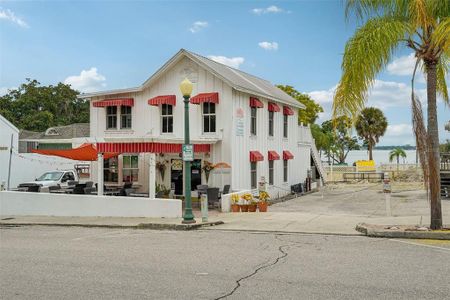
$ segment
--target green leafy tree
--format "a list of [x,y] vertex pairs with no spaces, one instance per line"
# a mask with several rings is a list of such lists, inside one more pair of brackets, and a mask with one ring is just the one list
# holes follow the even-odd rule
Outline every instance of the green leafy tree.
[[418,102],[414,93],[412,93],[412,101],[414,116],[414,129],[423,167],[431,204],[431,229],[442,229],[442,214],[440,196],[439,151],[439,141],[436,102],[438,92],[448,105],[449,99],[446,78],[450,57],[450,1],[446,0],[346,0],[346,15],[355,14],[362,24],[348,41],[345,47],[342,65],[343,73],[335,93],[333,105],[334,116],[347,115],[353,118],[359,113],[366,103],[368,91],[373,84],[377,74],[381,72],[391,60],[395,51],[402,46],[409,48],[414,52],[416,60],[416,67],[413,74],[412,83],[419,62],[423,63],[423,70],[426,75],[427,84],[427,125],[426,129],[416,107]]
[[[325,132],[320,125],[316,124],[311,124],[311,133],[315,141],[316,148],[318,149],[320,155],[322,155],[322,152],[328,153],[330,150],[331,145],[333,138],[333,136],[331,132]],[[328,156],[329,160],[329,164],[330,162],[330,157]]]
[[379,142],[379,138],[384,135],[386,131],[388,123],[386,118],[381,110],[377,108],[372,107],[368,107],[363,109],[359,114],[355,123],[355,128],[358,135],[364,142],[368,149],[369,153],[369,160],[373,160],[373,154],[372,152],[375,145]]
[[276,86],[282,90],[301,103],[307,108],[299,110],[299,123],[309,124],[313,124],[317,119],[319,113],[323,112],[323,108],[312,99],[311,99],[309,95],[301,93],[295,89],[291,86],[287,85],[278,85]]
[[51,85],[47,86],[41,86],[37,80],[33,80],[27,79],[26,83],[22,84],[19,88],[11,90],[5,95],[0,97],[0,113],[20,129],[36,131],[43,131],[49,127],[61,125],[66,125],[74,123],[82,123],[89,122],[89,102],[77,98],[79,93],[66,84],[59,83],[55,86]]
[[392,162],[396,157],[397,167],[397,171],[399,167],[399,163],[400,157],[405,158],[407,157],[406,153],[403,149],[399,148],[394,148],[396,149],[391,150],[389,154],[389,161]]
[[329,140],[329,147],[325,151],[326,155],[335,163],[340,164],[344,164],[348,153],[352,150],[359,150],[360,146],[356,137],[350,135],[352,127],[352,123],[351,119],[345,116],[341,116],[333,120],[329,120],[322,123],[322,131],[328,136]]

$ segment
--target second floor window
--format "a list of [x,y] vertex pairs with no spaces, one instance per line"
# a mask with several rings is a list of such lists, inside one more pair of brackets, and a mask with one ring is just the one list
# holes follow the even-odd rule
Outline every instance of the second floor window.
[[286,138],[288,137],[288,115],[283,115],[283,137]]
[[251,130],[251,135],[256,135],[257,133],[257,108],[255,107],[251,107],[251,124],[250,128]]
[[173,133],[173,106],[168,104],[162,104],[161,121],[162,130],[160,131],[163,133]]
[[203,104],[203,132],[206,133],[211,133],[216,132],[216,116],[215,103],[205,102]]
[[273,185],[274,183],[274,162],[273,160],[269,160],[269,185]]
[[283,181],[286,182],[288,181],[288,160],[283,160]]
[[106,129],[117,129],[117,106],[108,106],[106,109]]
[[132,127],[132,116],[131,112],[132,108],[129,106],[121,106],[121,129],[131,129]]
[[273,111],[269,111],[269,136],[273,136],[274,134],[274,113]]

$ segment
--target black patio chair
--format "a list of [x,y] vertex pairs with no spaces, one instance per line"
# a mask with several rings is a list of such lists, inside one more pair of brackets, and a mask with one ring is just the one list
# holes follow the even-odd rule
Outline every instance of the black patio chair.
[[85,194],[85,193],[84,189],[86,188],[86,184],[76,184],[73,190],[73,194]]
[[221,199],[221,196],[224,195],[229,194],[230,190],[230,185],[224,185],[223,191],[221,192],[219,192],[219,199]]
[[90,194],[88,195],[97,194],[97,191],[95,187],[85,187],[84,190],[84,194]]
[[94,183],[92,182],[94,181],[88,181],[85,183],[87,188],[92,188]]
[[130,182],[126,182],[126,184],[125,182],[123,186],[119,191],[119,196],[127,196],[126,190],[132,188],[132,184],[134,183]]
[[214,209],[217,205],[218,208],[220,206],[219,197],[219,188],[208,188],[207,191],[207,195],[208,207],[211,207],[211,205]]

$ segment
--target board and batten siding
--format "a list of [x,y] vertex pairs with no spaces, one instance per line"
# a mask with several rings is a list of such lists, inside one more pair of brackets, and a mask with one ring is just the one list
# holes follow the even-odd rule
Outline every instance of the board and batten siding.
[[[286,194],[290,191],[290,186],[304,181],[306,177],[308,167],[310,163],[309,148],[298,144],[298,109],[293,108],[295,114],[288,117],[288,138],[283,138],[283,104],[277,103],[282,111],[274,113],[274,137],[269,137],[269,115],[268,106],[269,100],[261,97],[257,98],[264,104],[264,108],[257,108],[257,136],[251,135],[250,130],[251,119],[250,117],[251,109],[249,105],[249,94],[237,91],[233,91],[233,132],[231,136],[232,144],[232,185],[234,189],[242,190],[249,189],[251,185],[250,170],[250,162],[249,155],[250,151],[259,151],[264,156],[264,160],[257,163],[257,181],[259,182],[263,175],[267,183],[269,178],[269,169],[268,150],[276,151],[280,156],[280,160],[274,160],[274,186],[268,186],[268,191],[274,196]],[[294,159],[288,161],[288,182],[283,182],[283,159],[282,155],[284,150],[288,150],[294,155]],[[244,132],[243,136],[236,136],[236,130],[237,122],[236,111],[241,108],[244,112]]]

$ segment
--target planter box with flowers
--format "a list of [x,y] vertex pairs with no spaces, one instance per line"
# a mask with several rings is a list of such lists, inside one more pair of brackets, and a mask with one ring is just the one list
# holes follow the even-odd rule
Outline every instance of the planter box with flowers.
[[253,200],[253,197],[251,193],[246,193],[241,195],[241,198],[243,202],[240,206],[242,212],[247,212],[249,211],[249,207]]
[[259,195],[258,210],[261,212],[267,212],[268,204],[268,200],[270,199],[270,195],[265,191],[260,191]]
[[235,213],[236,212],[240,212],[240,208],[239,201],[240,198],[238,194],[235,194],[231,195],[231,211]]

